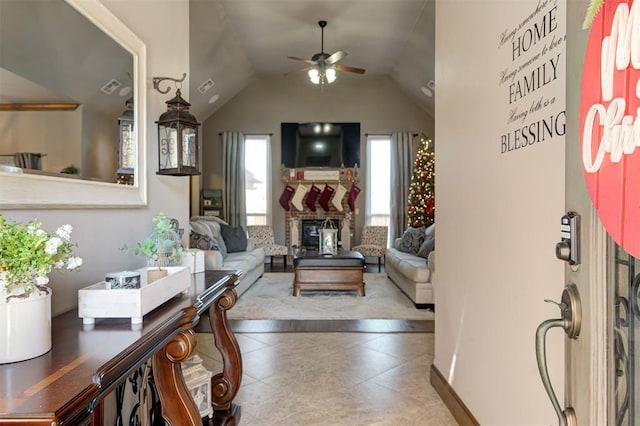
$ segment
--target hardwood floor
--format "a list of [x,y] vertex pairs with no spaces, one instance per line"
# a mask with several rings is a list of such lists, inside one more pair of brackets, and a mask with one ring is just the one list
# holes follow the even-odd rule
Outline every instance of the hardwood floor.
[[229,320],[230,326],[234,333],[251,333],[310,332],[349,332],[372,333],[434,333],[434,321],[430,320],[395,320],[369,319],[367,320]]

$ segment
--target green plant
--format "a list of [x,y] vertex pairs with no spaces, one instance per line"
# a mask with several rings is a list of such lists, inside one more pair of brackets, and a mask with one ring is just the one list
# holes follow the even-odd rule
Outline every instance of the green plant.
[[[156,263],[159,270],[163,268],[165,260],[169,262],[176,260],[183,251],[179,238],[174,230],[171,219],[164,213],[157,213],[152,220],[153,224],[152,231],[146,239],[141,242],[136,243],[135,247],[133,247],[133,252],[137,255],[145,256],[149,259],[153,259]],[[131,249],[126,243],[120,249],[124,251],[130,251]]]
[[582,28],[585,29],[589,29],[598,13],[601,9],[604,3],[604,0],[590,0],[590,1]]
[[[54,269],[60,271],[78,269],[82,264],[82,259],[74,255],[74,250],[78,245],[71,242],[72,226],[67,224],[58,228],[55,233],[48,233],[42,229],[42,223],[36,219],[25,223],[19,222],[4,218],[0,212],[0,281],[3,285],[7,300],[11,297],[29,297],[35,288],[41,291],[49,292],[45,286],[49,281],[48,274]],[[19,295],[8,295],[21,287],[23,288],[23,293]]]
[[60,173],[67,174],[71,174],[75,175],[79,174],[79,169],[75,166],[72,164],[64,168],[60,171]]

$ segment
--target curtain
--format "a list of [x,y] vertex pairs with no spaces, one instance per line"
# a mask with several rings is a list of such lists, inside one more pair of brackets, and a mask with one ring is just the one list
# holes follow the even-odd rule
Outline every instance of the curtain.
[[394,190],[391,191],[391,206],[390,235],[394,238],[400,237],[404,231],[408,221],[407,208],[408,193],[410,185],[412,166],[411,156],[413,136],[411,132],[398,132],[392,134],[391,143],[391,186]]
[[223,206],[224,220],[232,226],[241,226],[246,228],[245,174],[245,158],[244,135],[238,132],[223,132],[222,136],[223,144],[223,160],[222,171],[224,183],[223,200]]

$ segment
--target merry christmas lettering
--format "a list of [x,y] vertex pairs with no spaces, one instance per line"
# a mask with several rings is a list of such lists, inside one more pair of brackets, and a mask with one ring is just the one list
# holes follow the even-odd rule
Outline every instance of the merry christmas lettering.
[[[589,109],[585,119],[583,134],[583,149],[582,156],[584,170],[589,173],[595,173],[599,170],[608,152],[611,163],[618,163],[624,155],[631,155],[640,143],[640,107],[636,111],[635,116],[629,114],[625,115],[626,105],[626,100],[621,97],[613,99],[614,74],[615,70],[627,70],[631,64],[634,70],[640,69],[640,1],[635,1],[630,10],[627,3],[621,3],[617,7],[611,27],[610,35],[603,38],[601,46],[601,89],[603,101],[611,101],[608,107],[601,103],[594,103]],[[596,150],[595,159],[592,155],[594,143],[593,132],[596,119],[602,135]],[[636,97],[640,99],[640,79],[636,84]]]

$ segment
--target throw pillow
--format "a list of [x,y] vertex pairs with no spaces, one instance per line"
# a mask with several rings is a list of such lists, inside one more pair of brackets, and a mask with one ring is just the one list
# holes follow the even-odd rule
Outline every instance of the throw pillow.
[[214,236],[213,239],[218,247],[221,254],[223,258],[226,258],[228,253],[227,250],[224,240],[222,236]]
[[427,238],[431,236],[435,237],[435,223],[430,224],[425,230],[425,238]]
[[417,255],[426,259],[427,259],[430,253],[434,250],[435,244],[435,238],[432,236],[428,236],[430,237],[425,238],[424,242],[423,242],[418,251]]
[[207,235],[200,234],[193,231],[190,235],[190,248],[196,248],[202,250],[221,250],[216,242],[216,241]]
[[227,225],[221,224],[221,234],[224,240],[228,253],[230,253],[246,251],[247,243],[247,239],[246,232],[243,228],[239,227],[232,227]]
[[418,254],[417,253],[424,240],[425,236],[425,228],[421,227],[417,228],[409,227],[405,231],[400,242],[398,249],[403,252],[414,254]]
[[216,216],[194,216],[190,218],[190,221],[205,221],[216,222],[222,224],[228,225],[228,223],[220,218]]

